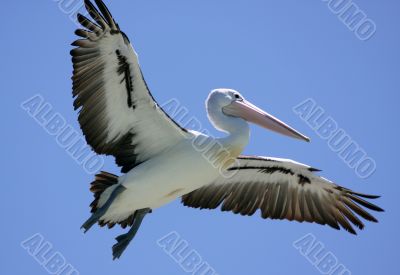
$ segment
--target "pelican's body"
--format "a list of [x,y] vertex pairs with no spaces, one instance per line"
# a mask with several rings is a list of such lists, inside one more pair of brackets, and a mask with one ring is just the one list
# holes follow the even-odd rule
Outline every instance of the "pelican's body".
[[[222,151],[220,147],[213,148],[211,145],[216,143],[225,144],[227,143],[226,139],[215,139],[197,132],[191,131],[186,139],[148,161],[137,166],[125,175],[119,177],[119,184],[122,184],[126,189],[114,202],[106,213],[101,219],[107,222],[112,222],[116,223],[126,219],[136,210],[146,208],[156,209],[213,181],[220,176],[222,167],[228,158],[217,160],[217,163],[211,163],[209,157],[217,156]],[[230,148],[230,158],[236,158],[241,152],[246,144],[244,142],[233,147],[230,144],[224,148]],[[207,139],[209,150],[205,151],[197,151],[192,142],[201,138],[203,140]],[[102,196],[99,204],[100,208],[107,200],[112,191],[117,186],[111,186]],[[207,157],[203,154],[207,151]]]
[[93,21],[78,13],[78,20],[84,28],[76,31],[77,36],[83,37],[72,44],[75,48],[71,52],[74,69],[73,82],[74,107],[79,110],[79,123],[87,141],[96,153],[114,156],[123,173],[119,176],[104,172],[98,173],[90,186],[95,198],[91,205],[93,215],[81,226],[87,231],[97,222],[110,228],[119,223],[122,227],[131,226],[129,232],[117,237],[117,242],[113,247],[113,257],[118,259],[135,235],[144,217],[153,210],[181,197],[185,206],[204,209],[214,209],[222,205],[222,210],[244,215],[252,215],[258,211],[265,218],[314,222],[338,229],[343,228],[351,233],[355,234],[352,224],[361,229],[365,226],[356,214],[370,221],[378,221],[362,207],[377,211],[383,210],[362,198],[373,199],[378,197],[351,191],[315,174],[318,170],[306,165],[285,159],[240,155],[249,141],[249,122],[293,138],[309,141],[307,137],[249,102],[234,89],[217,89],[212,91],[206,101],[207,113],[212,125],[225,134],[223,138],[215,138],[182,127],[170,117],[155,101],[144,79],[138,61],[138,57],[127,37],[121,30],[102,1],[96,0],[97,8],[88,0],[84,0],[86,7]]

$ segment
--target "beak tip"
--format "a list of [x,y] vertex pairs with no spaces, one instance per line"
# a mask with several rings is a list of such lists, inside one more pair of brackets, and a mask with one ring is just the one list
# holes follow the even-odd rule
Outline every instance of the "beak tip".
[[302,140],[308,143],[312,142],[311,141],[311,139],[310,138],[306,136],[302,136],[301,139]]

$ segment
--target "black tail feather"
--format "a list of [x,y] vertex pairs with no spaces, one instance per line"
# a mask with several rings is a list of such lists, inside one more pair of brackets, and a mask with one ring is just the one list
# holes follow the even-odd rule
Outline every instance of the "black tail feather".
[[[90,191],[94,193],[94,199],[90,205],[91,209],[91,213],[95,213],[98,208],[98,203],[102,193],[108,188],[114,185],[118,184],[118,176],[104,171],[102,171],[95,176],[95,180],[91,184]],[[122,228],[126,228],[128,226],[132,226],[134,220],[134,216],[133,214],[126,219],[118,223]],[[102,227],[107,225],[109,229],[115,226],[116,222],[110,222],[99,220],[98,224]]]

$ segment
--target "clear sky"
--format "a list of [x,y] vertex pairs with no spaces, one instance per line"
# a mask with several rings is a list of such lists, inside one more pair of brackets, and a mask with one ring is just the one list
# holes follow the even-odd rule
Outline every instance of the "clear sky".
[[[398,266],[399,234],[398,194],[400,190],[398,161],[400,64],[399,1],[354,1],[366,16],[364,28],[376,27],[376,32],[367,41],[362,29],[352,31],[329,7],[327,1],[267,1],[263,0],[245,1],[213,0],[191,1],[126,1],[106,1],[120,26],[130,38],[139,54],[143,72],[153,94],[160,103],[176,97],[213,135],[219,135],[207,121],[204,102],[210,90],[220,87],[236,88],[249,99],[312,138],[309,144],[283,137],[255,127],[245,153],[288,158],[323,169],[322,175],[340,184],[361,192],[383,195],[376,203],[385,209],[386,213],[376,213],[379,224],[366,223],[366,228],[356,236],[319,225],[267,220],[257,217],[244,217],[218,211],[197,210],[184,207],[177,201],[155,211],[146,217],[138,234],[119,261],[112,262],[111,249],[115,238],[124,231],[95,228],[85,235],[78,228],[88,217],[92,195],[88,189],[93,176],[85,171],[85,164],[79,164],[57,141],[57,136],[41,127],[46,120],[37,122],[20,104],[38,94],[54,114],[58,112],[81,136],[72,106],[70,44],[74,39],[75,22],[59,6],[69,2],[52,0],[32,1],[22,0],[2,2],[1,75],[3,102],[1,112],[3,131],[1,137],[2,197],[0,203],[2,242],[1,249],[0,274],[46,274],[50,271],[62,273],[61,264],[65,267],[64,274],[149,274],[190,274],[190,263],[169,252],[165,239],[158,243],[165,235],[169,241],[189,245],[180,255],[201,256],[201,263],[208,263],[210,274],[319,274],[325,267],[311,257],[336,257],[339,274],[399,274]],[[376,171],[364,179],[336,152],[292,108],[309,98],[324,110],[324,116],[331,117],[376,164]],[[301,252],[312,244],[326,247],[319,255],[302,256]],[[106,158],[103,170],[120,173],[111,158]],[[47,256],[37,250],[52,245],[53,249]],[[303,237],[302,250],[296,249],[292,244]],[[55,254],[62,263],[45,264]]]

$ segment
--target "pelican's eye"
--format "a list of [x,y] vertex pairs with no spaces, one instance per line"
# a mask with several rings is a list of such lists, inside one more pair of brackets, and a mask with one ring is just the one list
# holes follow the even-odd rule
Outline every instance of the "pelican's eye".
[[242,97],[238,94],[234,94],[234,97],[239,100],[243,100]]

